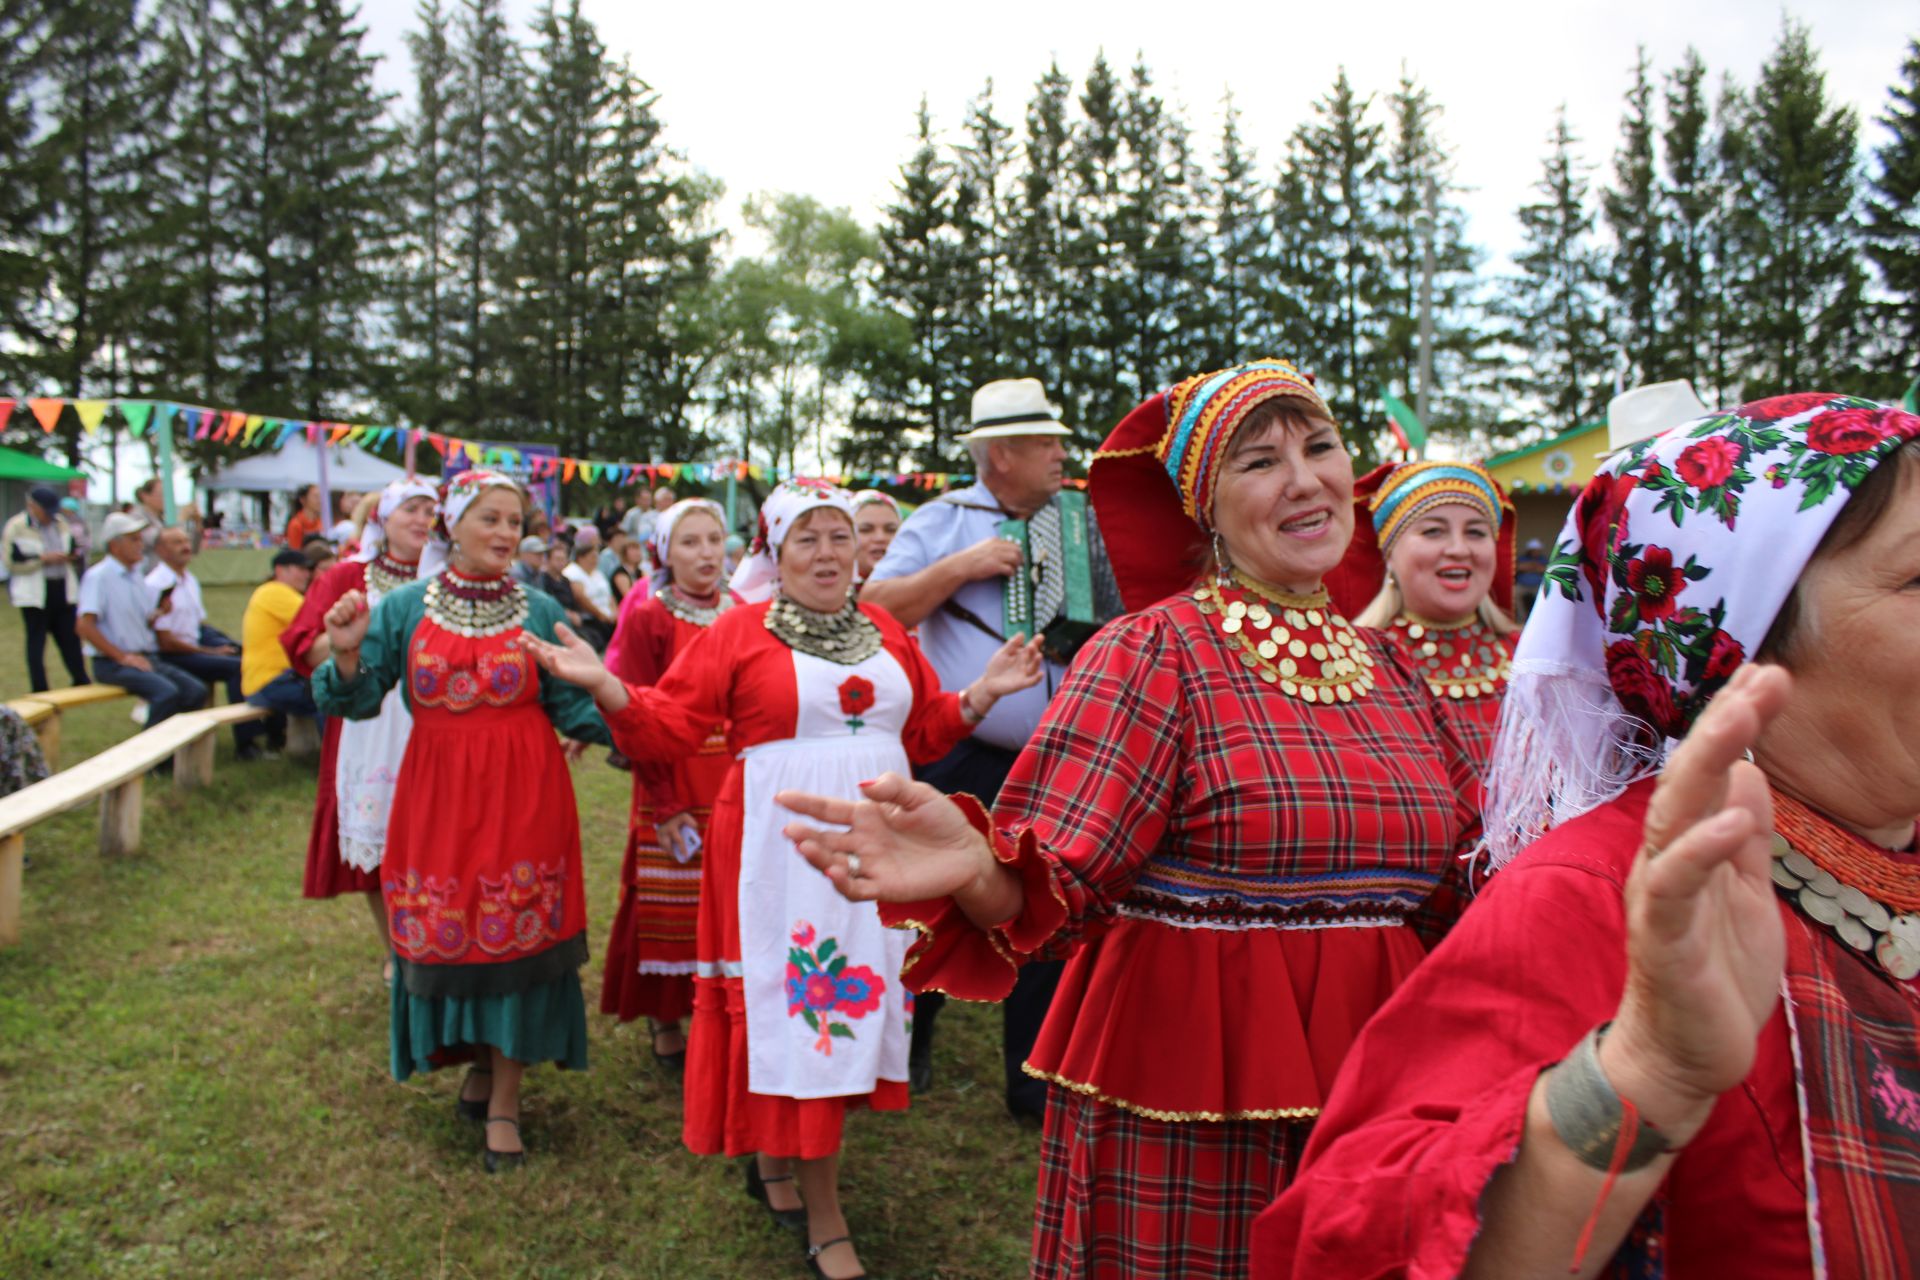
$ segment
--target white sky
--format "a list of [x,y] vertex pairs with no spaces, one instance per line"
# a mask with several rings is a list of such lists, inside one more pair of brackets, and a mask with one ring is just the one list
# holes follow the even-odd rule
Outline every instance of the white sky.
[[[1657,72],[1674,66],[1689,43],[1701,50],[1715,83],[1728,70],[1748,85],[1776,41],[1784,11],[1809,24],[1833,96],[1855,107],[1870,141],[1910,37],[1920,32],[1920,5],[1892,0],[1821,0],[1785,9],[1753,0],[1477,0],[1187,7],[1167,4],[976,0],[945,4],[848,0],[812,6],[749,0],[723,5],[587,0],[584,7],[612,53],[629,55],[637,72],[657,89],[669,144],[727,185],[729,210],[759,191],[803,192],[872,222],[891,196],[897,168],[911,153],[915,109],[924,91],[939,125],[956,130],[967,101],[992,77],[1000,117],[1018,127],[1033,84],[1055,58],[1077,84],[1101,49],[1123,69],[1141,52],[1168,100],[1180,104],[1206,155],[1218,134],[1221,98],[1230,88],[1264,166],[1278,161],[1286,139],[1344,64],[1358,90],[1386,94],[1407,64],[1441,104],[1476,242],[1503,255],[1518,240],[1514,212],[1537,178],[1554,112],[1563,100],[1597,179],[1608,173],[1636,44],[1647,45]],[[362,0],[372,46],[383,55],[382,86],[404,93],[411,74],[401,37],[413,18],[405,0]],[[509,11],[522,22],[535,11],[535,0],[509,0]]]

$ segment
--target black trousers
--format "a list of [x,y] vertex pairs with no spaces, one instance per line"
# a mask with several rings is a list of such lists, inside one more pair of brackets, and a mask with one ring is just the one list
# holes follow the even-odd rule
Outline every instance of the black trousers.
[[75,604],[67,600],[64,581],[56,581],[50,573],[46,584],[44,608],[21,608],[26,632],[26,657],[31,689],[35,693],[50,689],[44,661],[44,648],[49,634],[53,638],[73,685],[90,684],[76,627],[77,616]]
[[[1040,1117],[1044,1114],[1048,1085],[1027,1075],[1022,1068],[1033,1048],[1059,982],[1063,966],[1062,961],[1030,961],[1020,967],[1013,990],[1002,1004],[1004,1063],[1007,1105],[1012,1112]],[[1016,753],[969,738],[942,759],[915,771],[917,778],[948,794],[970,792],[991,809],[1017,757]],[[946,997],[939,993],[924,993],[915,998],[914,1039],[932,1035],[932,1024]]]

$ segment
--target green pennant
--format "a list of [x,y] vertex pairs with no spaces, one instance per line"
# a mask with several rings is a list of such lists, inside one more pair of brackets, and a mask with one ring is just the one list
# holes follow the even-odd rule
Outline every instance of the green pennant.
[[123,400],[118,403],[120,414],[128,426],[131,436],[138,437],[143,435],[146,431],[154,411],[153,402]]
[[1902,402],[1904,410],[1909,413],[1920,414],[1920,377],[1917,377],[1909,387],[1906,392]]

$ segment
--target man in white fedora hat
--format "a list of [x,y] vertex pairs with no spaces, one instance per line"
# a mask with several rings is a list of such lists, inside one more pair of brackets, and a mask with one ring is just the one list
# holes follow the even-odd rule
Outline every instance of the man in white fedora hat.
[[[1048,678],[1037,687],[1001,699],[968,739],[945,758],[918,771],[918,776],[945,792],[969,791],[991,806],[1017,755],[1033,734],[1074,652],[1102,624],[1123,611],[1093,513],[1081,492],[1062,489],[1070,433],[1037,378],[991,381],[973,393],[971,429],[960,437],[972,455],[977,481],[920,507],[908,518],[862,590],[861,599],[884,607],[906,626],[919,628],[919,642],[947,688],[962,688],[979,677],[1007,634],[1040,632],[1048,637]],[[1037,1120],[1044,1114],[1045,1085],[1021,1071],[1059,978],[1058,963],[1023,965],[1015,990],[1003,1005],[1008,1108],[1019,1118]],[[917,998],[908,1077],[916,1090],[930,1084],[932,1028],[943,998],[929,992]]]

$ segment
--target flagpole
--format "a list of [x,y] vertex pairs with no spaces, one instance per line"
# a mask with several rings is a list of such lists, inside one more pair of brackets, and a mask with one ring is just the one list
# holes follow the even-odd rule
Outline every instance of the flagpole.
[[[1424,212],[1420,219],[1424,232],[1419,307],[1419,383],[1416,396],[1417,414],[1423,426],[1431,422],[1431,389],[1433,377],[1433,343],[1434,339],[1432,286],[1435,266],[1436,185],[1430,176],[1425,187]],[[1424,458],[1426,447],[1424,439],[1416,450],[1416,457]]]

